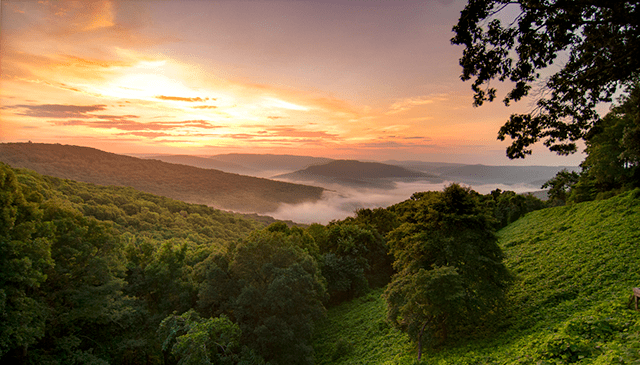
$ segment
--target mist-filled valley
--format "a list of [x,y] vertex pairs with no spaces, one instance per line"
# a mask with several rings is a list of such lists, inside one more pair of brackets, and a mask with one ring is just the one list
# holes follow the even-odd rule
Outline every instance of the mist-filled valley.
[[136,157],[114,154],[84,147],[53,144],[19,143],[15,144],[0,144],[0,160],[14,167],[29,168],[43,174],[103,185],[130,186],[140,190],[192,203],[204,204],[219,209],[243,213],[254,213],[305,224],[317,223],[326,224],[332,220],[345,218],[362,208],[386,207],[407,199],[415,192],[438,191],[453,183],[469,186],[482,195],[497,189],[519,193],[536,193],[539,198],[547,199],[539,187],[561,170],[576,171],[578,167],[564,166],[501,166],[467,165],[442,162],[398,161],[379,162],[348,160],[336,160],[309,156],[234,154],[209,156],[165,155],[143,155]]
[[387,207],[407,199],[415,192],[430,191],[439,191],[453,183],[463,184],[482,194],[487,194],[494,190],[513,191],[519,194],[532,193],[542,199],[547,199],[546,192],[541,190],[541,185],[562,170],[577,171],[578,166],[501,166],[469,165],[458,163],[390,160],[381,162],[342,160],[305,156],[237,154],[208,156],[197,156],[145,155],[140,157],[157,159],[167,162],[178,162],[193,166],[214,166],[222,171],[239,173],[281,181],[321,187],[325,189],[319,199],[295,204],[283,203],[275,210],[264,213],[275,218],[308,224],[315,223],[328,224],[331,220],[340,219],[353,215],[356,210],[363,208]]
[[[496,364],[514,357],[514,345],[532,325],[536,329],[526,355],[538,359],[553,358],[563,351],[548,347],[557,340],[547,331],[560,332],[563,340],[582,346],[576,356],[605,359],[611,351],[627,351],[619,357],[632,361],[636,350],[638,321],[620,303],[627,285],[638,278],[636,269],[629,277],[627,257],[637,257],[639,189],[585,194],[584,189],[563,190],[568,180],[581,176],[572,167],[471,165],[412,161],[376,162],[281,155],[185,156],[124,156],[78,146],[25,143],[0,145],[0,245],[1,293],[0,358],[14,363],[247,364],[303,365],[363,362],[412,364],[426,352],[450,365],[461,358]],[[572,325],[591,326],[577,311],[577,300],[594,300],[587,313],[606,325],[606,338],[596,340],[574,331]],[[468,352],[457,345],[480,339],[489,340]],[[217,170],[211,166],[252,172],[256,177]],[[540,192],[540,179],[549,178],[551,189]],[[494,349],[493,340],[501,343],[489,358],[481,354],[487,348]],[[580,291],[571,284],[570,277],[583,277]],[[592,238],[595,234],[616,249],[610,250]],[[560,271],[547,267],[546,258],[552,259]],[[585,252],[599,252],[584,264]],[[530,307],[529,289],[538,291]],[[589,275],[576,273],[588,265]],[[540,311],[547,313],[545,321],[537,318]]]

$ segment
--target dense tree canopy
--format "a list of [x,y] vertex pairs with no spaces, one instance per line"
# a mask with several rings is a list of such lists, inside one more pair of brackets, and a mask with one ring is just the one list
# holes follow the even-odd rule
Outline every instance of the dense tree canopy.
[[433,345],[442,342],[451,334],[471,325],[476,326],[499,310],[509,275],[502,261],[503,256],[494,233],[491,212],[479,203],[479,194],[453,183],[442,192],[427,192],[414,194],[411,199],[391,207],[399,216],[403,223],[389,234],[389,246],[396,259],[394,266],[397,271],[385,293],[389,308],[388,316],[392,323],[409,334],[419,344],[419,357],[424,333],[428,335],[427,342]]
[[200,289],[200,306],[205,313],[223,313],[232,318],[242,331],[241,341],[269,362],[276,364],[313,364],[313,350],[310,345],[314,320],[319,318],[323,313],[322,301],[325,295],[325,290],[316,261],[308,252],[316,250],[314,240],[299,229],[288,229],[285,225],[277,223],[264,230],[254,232],[246,239],[240,242],[223,255],[211,255],[198,269],[204,279]]
[[[513,82],[513,87],[504,98],[504,104],[520,100],[531,93],[532,87],[538,83],[545,84],[539,93],[535,109],[527,114],[513,114],[499,131],[498,138],[504,140],[508,135],[513,141],[506,151],[509,158],[522,158],[531,153],[531,145],[541,140],[552,151],[563,154],[576,152],[576,141],[581,140],[599,118],[594,107],[601,102],[610,102],[617,91],[629,87],[640,78],[640,0],[613,1],[603,0],[583,0],[573,1],[551,0],[469,0],[453,30],[455,34],[451,42],[465,47],[460,63],[463,70],[461,77],[465,81],[473,78],[474,105],[479,106],[496,98],[496,88],[489,83],[494,79]],[[555,72],[548,66],[560,64],[560,70]]]
[[13,170],[0,163],[0,359],[11,350],[25,352],[27,348],[44,335],[46,312],[46,306],[34,292],[44,283],[47,278],[45,272],[54,265],[50,251],[52,235],[51,228],[41,222],[42,212],[35,203],[26,201]]
[[166,364],[212,363],[217,364],[312,364],[314,360],[312,341],[314,322],[323,317],[324,306],[350,300],[367,293],[368,288],[385,286],[397,271],[387,291],[391,321],[411,334],[427,333],[436,341],[468,328],[495,311],[506,275],[500,262],[501,254],[495,245],[496,216],[505,224],[538,206],[538,201],[509,192],[495,191],[486,197],[454,184],[442,192],[415,193],[411,199],[388,208],[362,209],[344,220],[302,228],[278,222],[258,231],[259,224],[236,215],[152,195],[127,188],[98,186],[43,176],[27,170],[16,170],[0,163],[0,361],[9,363]]

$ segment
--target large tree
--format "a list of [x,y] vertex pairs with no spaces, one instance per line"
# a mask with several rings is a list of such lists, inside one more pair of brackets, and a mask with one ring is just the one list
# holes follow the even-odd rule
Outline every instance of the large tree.
[[[463,69],[461,77],[464,81],[473,79],[474,106],[495,100],[497,90],[489,82],[494,79],[513,82],[513,87],[504,98],[505,106],[530,94],[534,85],[543,84],[537,95],[536,107],[527,114],[513,114],[499,131],[498,138],[503,141],[507,136],[513,140],[507,151],[508,158],[522,158],[531,153],[531,146],[542,139],[550,150],[562,155],[577,151],[576,141],[581,140],[599,118],[595,108],[599,103],[612,101],[612,97],[620,90],[630,87],[640,76],[640,0],[574,0],[470,0],[453,29],[455,35],[450,42],[465,47],[460,63]],[[556,73],[548,67],[555,63],[561,65]]]
[[312,238],[299,229],[289,229],[284,225],[277,223],[265,229],[254,233],[231,248],[223,256],[214,254],[195,269],[199,278],[204,279],[200,287],[199,308],[206,314],[224,314],[237,323],[242,332],[241,343],[246,345],[272,364],[313,364],[313,349],[310,344],[313,328],[313,321],[320,318],[325,311],[321,301],[326,295],[316,260],[309,254],[317,249]]
[[389,247],[396,260],[393,265],[397,271],[384,294],[389,307],[388,317],[395,326],[407,332],[418,344],[420,359],[423,343],[438,344],[453,334],[469,333],[483,325],[500,310],[504,292],[510,276],[502,261],[503,255],[497,243],[490,211],[480,204],[477,193],[453,183],[442,192],[415,193],[410,200],[394,205],[390,209],[397,213],[402,224],[389,234]]

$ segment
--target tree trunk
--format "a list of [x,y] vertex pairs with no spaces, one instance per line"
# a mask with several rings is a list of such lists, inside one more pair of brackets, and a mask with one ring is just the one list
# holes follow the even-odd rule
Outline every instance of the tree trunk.
[[428,321],[425,321],[418,335],[418,356],[417,360],[419,361],[421,360],[422,350],[422,336],[426,327],[428,323]]

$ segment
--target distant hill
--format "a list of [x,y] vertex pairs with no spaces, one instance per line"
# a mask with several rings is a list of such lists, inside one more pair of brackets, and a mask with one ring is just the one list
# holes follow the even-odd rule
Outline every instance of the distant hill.
[[439,182],[443,180],[432,174],[410,170],[402,167],[374,162],[364,162],[353,160],[336,160],[323,164],[310,166],[302,170],[296,171],[292,173],[274,176],[274,178],[298,181],[313,181],[322,184],[333,183],[357,187],[389,188],[393,186],[394,181],[404,181],[427,180],[434,182]]
[[527,184],[539,187],[554,176],[563,169],[571,171],[578,171],[581,169],[577,166],[499,166],[483,165],[479,164],[471,165],[456,163],[429,162],[417,161],[404,161],[391,160],[384,162],[386,163],[407,168],[414,170],[435,174],[445,180],[473,185],[482,184],[504,184],[508,185],[519,184]]
[[229,154],[223,154],[210,156],[209,158],[216,161],[230,163],[254,170],[261,171],[276,171],[280,173],[284,171],[289,172],[303,169],[312,165],[323,164],[334,160],[329,158],[305,156],[270,154],[252,154],[233,153]]
[[438,175],[450,170],[467,165],[460,163],[434,162],[429,162],[413,160],[388,160],[382,162],[386,164],[404,167],[408,169],[424,172],[430,173]]
[[470,184],[491,184],[495,183],[506,184],[514,184],[525,183],[540,186],[553,177],[564,168],[570,171],[579,171],[579,167],[573,166],[488,166],[487,165],[467,165],[446,169],[439,175],[444,179]]
[[228,173],[216,170],[199,168],[153,160],[148,160],[105,152],[93,148],[55,144],[17,143],[1,143],[0,148],[0,160],[14,167],[33,169],[40,174],[102,185],[130,186],[139,190],[180,200],[191,203],[205,204],[216,208],[241,212],[267,213],[276,210],[281,203],[295,204],[319,199],[324,189],[320,188]]
[[143,158],[154,159],[166,162],[208,169],[214,169],[230,173],[253,176],[259,174],[259,170],[234,163],[220,160],[216,160],[208,157],[201,157],[189,155],[151,155]]

